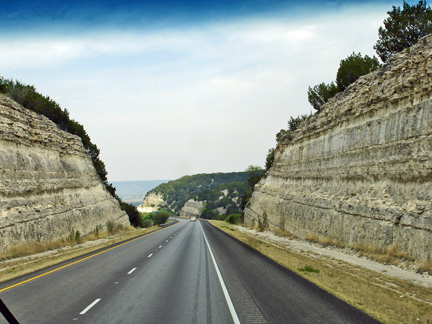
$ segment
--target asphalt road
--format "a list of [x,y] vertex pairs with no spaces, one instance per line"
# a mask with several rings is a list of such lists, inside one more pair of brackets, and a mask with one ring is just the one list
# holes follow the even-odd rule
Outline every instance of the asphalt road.
[[[21,324],[53,323],[57,324],[70,323],[234,323],[378,323],[371,318],[275,263],[205,222],[181,220],[178,224],[174,225],[85,259],[69,265],[65,264],[61,269],[53,268],[0,285],[0,297],[9,308]],[[8,323],[0,317],[0,324]]]

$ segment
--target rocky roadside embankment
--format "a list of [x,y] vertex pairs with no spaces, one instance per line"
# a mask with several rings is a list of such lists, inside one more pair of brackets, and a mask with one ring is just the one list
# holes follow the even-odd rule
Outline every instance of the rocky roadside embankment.
[[349,247],[361,245],[384,250],[395,249],[419,261],[432,262],[432,65],[432,34],[421,39],[418,44],[394,56],[382,68],[361,78],[323,105],[322,111],[303,124],[293,134],[292,140],[280,143],[277,149],[273,166],[256,186],[249,205],[245,212],[245,222],[249,225],[263,225],[270,228],[280,228],[302,238],[312,235],[322,238],[327,237]]
[[63,131],[47,118],[25,108],[0,93],[0,253],[16,245],[33,242],[44,243],[64,239],[73,232],[74,237],[84,236],[98,230],[105,228],[108,222],[116,223],[125,226],[129,226],[129,219],[125,212],[121,210],[118,201],[108,193],[96,172],[90,157],[85,150],[79,137]]

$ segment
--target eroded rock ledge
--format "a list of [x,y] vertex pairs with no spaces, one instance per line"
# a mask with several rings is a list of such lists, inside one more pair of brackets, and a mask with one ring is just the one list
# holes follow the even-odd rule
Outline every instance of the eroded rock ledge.
[[181,210],[179,214],[180,216],[187,217],[194,217],[192,216],[198,217],[200,216],[202,212],[201,210],[203,206],[204,203],[201,201],[197,201],[194,199],[189,199],[185,204]]
[[64,238],[73,230],[85,235],[95,230],[98,225],[105,226],[108,220],[129,226],[128,216],[120,209],[118,202],[106,191],[95,170],[92,162],[85,150],[79,137],[60,130],[55,124],[45,117],[24,108],[5,96],[0,94],[0,251],[4,251],[14,245],[30,242],[47,242]]
[[375,247],[386,248],[393,245],[418,260],[432,261],[432,40],[432,36],[426,36],[416,45],[394,57],[381,69],[363,77],[325,104],[321,113],[316,115],[294,134],[292,142],[280,144],[277,149],[274,165],[256,187],[249,206],[245,212],[245,221],[250,224],[266,221],[270,227],[279,227],[302,237],[311,234],[330,237],[350,246],[362,244]]

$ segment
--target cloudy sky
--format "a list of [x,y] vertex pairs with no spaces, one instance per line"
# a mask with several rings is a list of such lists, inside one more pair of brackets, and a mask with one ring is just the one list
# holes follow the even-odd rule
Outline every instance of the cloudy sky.
[[107,168],[109,181],[132,180],[175,179],[187,174],[242,171],[250,165],[264,165],[268,149],[275,146],[275,135],[281,128],[286,128],[289,117],[311,112],[306,89],[321,82],[334,82],[340,60],[355,52],[374,56],[373,46],[378,38],[378,29],[392,5],[401,6],[403,1],[357,1],[225,0],[212,1],[182,0],[119,1],[47,0],[0,0],[0,76],[34,85],[39,92],[49,96],[70,112],[71,117],[81,123],[101,151],[101,157]]

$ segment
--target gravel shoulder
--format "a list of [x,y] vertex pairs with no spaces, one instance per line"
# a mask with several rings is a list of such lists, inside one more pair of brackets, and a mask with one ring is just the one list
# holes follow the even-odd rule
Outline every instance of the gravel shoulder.
[[391,265],[385,265],[369,259],[355,255],[351,250],[342,248],[324,247],[307,241],[276,236],[273,232],[269,231],[260,232],[255,229],[251,229],[241,226],[234,226],[238,231],[246,233],[268,243],[272,243],[291,251],[295,253],[301,253],[310,252],[309,256],[319,259],[322,258],[326,258],[330,260],[338,260],[389,276],[408,281],[414,284],[430,288],[432,287],[432,276],[426,273],[422,274],[416,273],[415,271],[401,268]]

